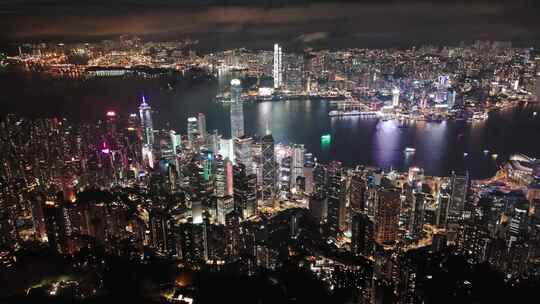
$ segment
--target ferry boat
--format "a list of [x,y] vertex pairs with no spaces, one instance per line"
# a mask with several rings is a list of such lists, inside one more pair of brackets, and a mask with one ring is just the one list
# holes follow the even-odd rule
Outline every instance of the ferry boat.
[[488,116],[487,112],[474,112],[472,118],[474,120],[484,120],[488,118]]
[[348,116],[375,116],[377,115],[376,112],[366,111],[353,110],[349,111],[335,110],[331,111],[327,114],[331,117]]
[[415,153],[416,149],[411,147],[408,147],[404,149],[405,153]]

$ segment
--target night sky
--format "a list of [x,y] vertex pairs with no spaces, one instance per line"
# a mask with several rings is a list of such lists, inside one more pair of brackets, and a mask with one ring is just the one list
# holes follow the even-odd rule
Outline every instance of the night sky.
[[452,0],[411,1],[405,0],[361,1],[257,0],[253,1],[243,0],[160,0],[154,1],[132,0],[96,0],[82,1],[60,0],[0,0],[0,40],[2,44],[29,41],[92,41],[116,37],[122,34],[135,34],[151,40],[172,40],[186,38],[200,39],[202,48],[219,50],[232,47],[269,48],[269,42],[280,42],[289,48],[312,46],[318,48],[367,47],[404,47],[428,43],[439,44],[455,44],[461,41],[484,40],[509,40],[521,45],[538,45],[540,40],[540,1]]

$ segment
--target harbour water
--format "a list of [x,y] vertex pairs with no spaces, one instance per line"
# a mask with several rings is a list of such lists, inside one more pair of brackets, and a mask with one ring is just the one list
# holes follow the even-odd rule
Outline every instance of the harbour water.
[[[264,135],[268,129],[278,143],[301,143],[321,161],[338,160],[349,166],[362,164],[404,170],[411,166],[423,167],[428,175],[448,175],[452,170],[461,171],[468,170],[473,178],[484,178],[493,175],[499,166],[513,153],[522,153],[535,157],[540,156],[540,117],[532,114],[540,109],[535,105],[527,105],[491,113],[486,121],[470,123],[461,121],[425,122],[400,122],[393,120],[384,121],[374,118],[353,116],[345,117],[329,117],[330,104],[323,100],[292,100],[288,101],[252,103],[244,105],[246,132],[250,135]],[[9,113],[32,117],[64,117],[79,121],[95,121],[102,118],[106,111],[115,110],[121,115],[135,114],[141,94],[145,94],[154,110],[155,126],[162,128],[172,128],[184,134],[188,117],[200,112],[205,113],[208,131],[215,129],[225,136],[230,135],[229,106],[215,102],[215,96],[228,82],[230,77],[214,79],[180,76],[176,80],[128,78],[106,78],[87,80],[52,79],[38,74],[8,72],[0,76],[0,83],[4,84],[0,98],[2,115]],[[321,135],[331,134],[331,143],[321,143]],[[404,153],[407,147],[415,148],[415,153]],[[496,159],[491,155],[495,153],[499,155]]]

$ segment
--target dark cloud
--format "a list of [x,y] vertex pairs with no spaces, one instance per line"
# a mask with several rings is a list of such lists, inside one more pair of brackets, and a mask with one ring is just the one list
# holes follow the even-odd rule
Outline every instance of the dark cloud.
[[134,34],[153,39],[175,39],[183,37],[197,38],[211,47],[221,47],[270,45],[273,40],[293,45],[306,43],[324,47],[361,46],[397,46],[429,42],[440,43],[479,39],[506,40],[536,44],[540,37],[540,25],[538,5],[529,1],[485,1],[479,0],[465,1],[428,1],[384,0],[382,4],[371,1],[228,1],[224,0],[170,1],[161,0],[151,1],[122,0],[118,1],[91,0],[84,3],[62,0],[21,0],[0,2],[0,20],[3,30],[0,34],[7,41],[44,40],[93,40],[117,36],[121,34]]

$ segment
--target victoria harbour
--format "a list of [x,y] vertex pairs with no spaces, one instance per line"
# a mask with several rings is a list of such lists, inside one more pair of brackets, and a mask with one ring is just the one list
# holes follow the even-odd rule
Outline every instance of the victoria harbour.
[[[340,161],[349,166],[368,165],[387,169],[406,170],[413,165],[424,168],[427,173],[433,175],[447,175],[455,170],[468,171],[473,178],[487,178],[492,176],[510,155],[518,152],[533,156],[540,155],[540,142],[534,140],[540,132],[540,117],[533,114],[540,109],[535,103],[523,104],[515,108],[491,112],[487,120],[473,123],[460,121],[427,122],[423,121],[383,121],[376,118],[344,117],[328,117],[330,106],[328,101],[320,100],[290,100],[247,103],[244,107],[246,132],[254,136],[263,136],[269,129],[276,141],[284,144],[301,143],[320,160],[326,162],[334,160]],[[50,117],[64,117],[75,120],[98,120],[106,110],[115,110],[124,113],[136,112],[142,94],[146,95],[154,108],[161,128],[172,128],[185,133],[187,118],[200,112],[206,114],[208,130],[218,129],[219,133],[230,136],[229,106],[215,101],[216,93],[225,89],[233,75],[226,74],[219,78],[206,78],[195,81],[188,76],[152,79],[134,78],[112,78],[84,80],[53,79],[40,75],[24,76],[15,72],[0,77],[12,77],[3,92],[5,101],[3,109],[23,116],[49,112]],[[321,135],[331,134],[331,144],[321,144]],[[413,147],[417,150],[413,155],[403,152],[408,147]],[[31,80],[33,85],[32,90],[22,90]],[[172,90],[166,87],[170,83],[176,83]],[[30,105],[34,100],[40,103]]]

